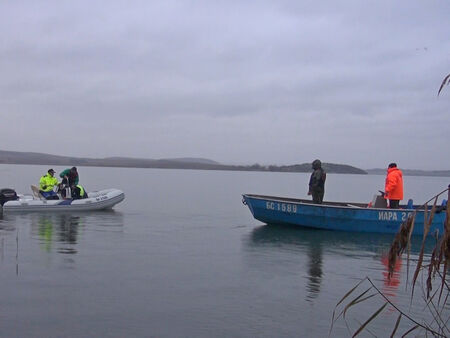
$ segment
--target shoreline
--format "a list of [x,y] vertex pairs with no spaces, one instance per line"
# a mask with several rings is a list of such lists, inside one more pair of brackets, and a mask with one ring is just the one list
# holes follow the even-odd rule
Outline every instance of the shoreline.
[[[58,161],[53,162],[33,161],[26,162],[24,161],[9,161],[11,162],[0,161],[0,164],[11,165],[31,165],[54,166],[76,166],[87,167],[110,168],[153,169],[167,169],[190,170],[203,170],[226,171],[255,172],[264,172],[269,173],[273,172],[284,173],[311,173],[311,170],[292,170],[282,168],[293,166],[262,166],[258,167],[252,166],[242,166],[215,164],[191,163],[164,163],[149,165],[117,164],[95,163],[82,163],[76,160],[70,163],[62,163]],[[430,171],[403,169],[402,170],[404,176],[429,177],[450,177],[450,171]],[[356,172],[341,170],[340,171],[330,170],[325,166],[326,172],[330,174],[337,174],[374,175],[385,176],[385,170],[381,169],[368,169],[363,172]],[[163,160],[169,162],[171,160]]]

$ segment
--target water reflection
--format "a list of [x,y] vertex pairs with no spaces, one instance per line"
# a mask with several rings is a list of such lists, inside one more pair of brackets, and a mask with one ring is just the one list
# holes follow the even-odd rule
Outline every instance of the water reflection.
[[[311,301],[319,295],[322,281],[323,273],[322,269],[323,263],[323,244],[321,240],[314,240],[316,233],[302,230],[292,227],[281,227],[266,225],[254,229],[251,234],[249,243],[252,247],[265,248],[277,250],[284,252],[290,252],[301,258],[305,252],[307,259],[307,276],[306,289],[307,291],[306,300]],[[276,251],[272,254],[276,255]],[[299,263],[295,262],[296,266]]]
[[123,216],[120,212],[112,211],[98,211],[100,212],[80,213],[52,213],[5,214],[0,220],[0,231],[2,228],[9,229],[14,229],[21,225],[29,225],[32,238],[39,241],[41,249],[46,252],[51,253],[55,246],[57,253],[74,255],[78,252],[77,245],[86,227],[93,228],[102,227],[102,229],[123,229]]
[[35,217],[31,217],[31,227],[32,235],[39,238],[43,249],[48,252],[51,251],[53,242],[55,241],[59,243],[58,252],[68,254],[76,254],[77,252],[76,247],[79,228],[83,226],[83,222],[84,218],[76,215],[66,214],[49,215],[47,214],[39,214]]
[[[401,282],[402,258],[398,257],[394,266],[393,274],[389,277],[389,259],[388,254],[383,254],[381,257],[381,262],[383,266],[383,272],[382,270],[383,279],[383,283],[381,289],[381,291],[384,295],[389,297],[390,301],[394,303],[394,304],[398,303],[397,295],[399,286],[400,286]],[[391,313],[397,312],[396,311],[393,306],[389,306],[387,310]]]
[[10,223],[5,219],[2,211],[0,211],[0,234],[2,230],[3,231],[10,231],[15,229],[14,225],[13,225]]
[[[351,257],[362,261],[369,259],[379,262],[380,267],[384,268],[384,254],[388,252],[390,244],[395,236],[391,234],[370,234],[315,230],[310,230],[298,227],[269,225],[265,225],[254,229],[250,234],[247,244],[250,249],[256,249],[272,257],[283,256],[287,265],[291,264],[299,265],[299,259],[306,257],[306,280],[307,300],[311,301],[319,295],[324,276],[323,268],[324,262],[327,258],[331,261],[343,257]],[[385,287],[394,293],[400,282],[401,261],[400,259],[392,280],[387,281],[386,270],[383,269]],[[412,241],[412,255],[420,250],[421,236],[413,236]],[[426,250],[432,250],[433,240],[427,241]]]
[[0,262],[3,262],[5,257],[5,251],[7,240],[12,237],[11,234],[15,233],[15,270],[17,276],[19,272],[19,265],[18,261],[19,257],[19,232],[14,225],[9,222],[5,219],[1,210],[0,211]]
[[322,248],[320,243],[317,245],[312,245],[308,246],[307,250],[308,262],[308,275],[309,277],[307,285],[308,294],[308,298],[314,299],[319,294],[320,290],[320,286],[322,279]]

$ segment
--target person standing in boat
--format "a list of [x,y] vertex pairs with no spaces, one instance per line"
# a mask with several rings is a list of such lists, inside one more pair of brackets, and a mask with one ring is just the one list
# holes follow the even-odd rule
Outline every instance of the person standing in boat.
[[313,171],[310,178],[308,195],[312,195],[312,199],[314,203],[318,204],[322,204],[323,199],[324,195],[324,189],[326,177],[326,174],[321,165],[321,161],[317,159],[312,162],[312,167]]
[[54,175],[55,171],[53,169],[49,169],[46,175],[45,175],[40,178],[39,190],[40,194],[46,199],[49,200],[60,199],[54,190],[54,187],[58,185],[58,179],[54,177]]
[[69,185],[71,187],[78,185],[79,181],[79,176],[76,167],[71,167],[73,168],[63,170],[59,175],[62,179],[62,181],[61,183]]
[[385,191],[384,198],[389,200],[389,208],[399,209],[399,201],[403,199],[403,184],[402,171],[397,168],[397,163],[390,163],[387,170],[387,174],[385,182]]
[[63,198],[70,198],[70,193],[69,191],[66,197],[66,189],[63,188],[67,186],[71,190],[78,185],[79,181],[79,177],[76,166],[68,169],[63,170],[59,175],[62,179],[60,186],[60,188],[61,194]]

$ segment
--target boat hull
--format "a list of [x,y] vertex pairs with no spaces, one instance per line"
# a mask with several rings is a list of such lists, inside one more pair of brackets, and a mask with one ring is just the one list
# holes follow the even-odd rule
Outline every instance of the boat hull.
[[60,200],[46,200],[35,198],[31,196],[20,196],[19,200],[11,201],[6,202],[3,206],[3,212],[17,212],[60,211],[88,211],[110,209],[114,207],[117,204],[124,200],[125,194],[121,191],[117,189],[108,189],[89,193],[88,194],[89,198],[73,200],[72,199]]
[[[343,231],[377,233],[396,233],[401,225],[410,215],[414,213],[414,209],[383,209],[363,207],[363,204],[338,203],[320,204],[313,204],[309,201],[278,197],[245,194],[243,197],[243,201],[249,208],[255,219],[267,224],[285,224],[294,225],[311,228]],[[446,213],[441,211],[436,213],[429,233],[432,233],[437,230],[442,234]],[[416,216],[415,225],[413,231],[413,235],[423,235],[424,211],[416,210]]]

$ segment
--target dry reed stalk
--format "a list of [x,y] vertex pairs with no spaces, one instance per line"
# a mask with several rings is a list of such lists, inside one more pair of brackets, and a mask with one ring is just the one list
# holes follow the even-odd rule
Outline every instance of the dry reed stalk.
[[436,239],[436,244],[432,252],[432,254],[430,259],[430,263],[428,267],[428,273],[426,281],[426,288],[427,294],[426,298],[430,300],[430,293],[432,290],[432,280],[435,276],[437,271],[439,271],[439,266],[440,266],[438,257],[439,255],[439,249],[438,242]]
[[416,268],[413,279],[412,286],[412,296],[413,298],[415,286],[417,278],[422,267],[424,251],[426,239],[433,220],[436,208],[437,200],[438,200],[438,196],[436,196],[434,200],[433,206],[430,213],[429,217],[427,219],[428,211],[427,212],[428,207],[427,203],[425,204],[424,221],[424,227],[422,243],[418,261],[416,267]]
[[448,74],[444,79],[440,87],[438,93],[438,97],[440,93],[444,86],[445,85],[449,85],[450,83],[450,74]]
[[[354,287],[339,301],[334,310],[329,335],[331,334],[333,325],[338,318],[342,316],[344,319],[347,327],[350,331],[346,318],[346,314],[350,308],[373,297],[375,294],[367,294],[372,287],[385,300],[385,304],[374,313],[353,333],[353,338],[364,331],[369,332],[367,327],[384,309],[388,303],[400,314],[391,335],[392,338],[398,330],[401,318],[406,318],[415,325],[403,334],[404,337],[419,328],[424,329],[427,337],[430,334],[437,337],[445,337],[449,336],[450,331],[447,325],[450,320],[442,317],[442,312],[445,308],[450,294],[450,287],[446,282],[446,271],[450,261],[450,184],[449,187],[432,198],[423,205],[424,209],[424,233],[419,257],[414,275],[411,303],[413,299],[414,287],[419,273],[427,267],[428,271],[426,283],[426,291],[427,307],[433,316],[433,321],[429,323],[420,323],[403,311],[390,301],[388,297],[381,292],[367,276]],[[429,232],[435,213],[441,211],[436,206],[438,197],[448,191],[448,198],[446,208],[446,217],[444,227],[444,232],[439,241],[438,238],[439,232],[436,237],[436,244],[431,255],[430,264],[424,267],[423,261],[425,246],[425,241]],[[408,265],[409,263],[409,253],[411,242],[411,237],[414,227],[416,212],[413,212],[400,227],[391,245],[389,253],[389,279],[393,274],[396,261],[407,248],[408,250]],[[345,305],[343,309],[336,318],[336,312],[339,306],[354,292],[360,287],[363,281],[367,281],[371,284],[371,288],[369,288]],[[446,287],[447,293],[444,301],[444,305],[440,310],[433,302],[433,300],[439,291],[440,291],[439,304],[444,287]],[[432,281],[438,274],[442,279],[441,291],[437,290],[430,296],[432,289]],[[433,206],[429,212],[428,208],[428,204],[434,199]],[[440,271],[441,263],[444,263],[443,272]],[[434,323],[438,326],[437,331],[432,326]]]
[[409,283],[409,279],[410,261],[411,243],[411,238],[414,228],[415,222],[416,212],[415,210],[411,216],[412,217],[411,224],[412,224],[410,229],[409,232],[407,250],[407,274],[406,285],[410,284]]
[[[385,295],[376,286],[369,277],[365,277],[342,298],[336,306],[333,312],[333,316],[329,334],[329,338],[334,324],[338,318],[342,316],[343,312],[349,310],[349,308],[363,301],[372,297],[374,295],[367,296],[363,298],[363,296],[367,294],[369,290],[374,289],[378,295],[380,295],[384,300],[384,304],[365,321],[355,332],[351,337],[355,337],[363,331],[367,329],[368,324],[374,320],[384,309],[388,304],[396,310],[399,314],[396,324],[391,336],[396,332],[401,318],[405,318],[414,324],[414,327],[407,331],[402,337],[419,328],[421,328],[436,337],[443,337],[447,336],[436,331],[431,327],[425,323],[421,323],[417,321],[405,312],[404,312]],[[366,281],[372,286],[360,294],[349,303],[345,307],[337,317],[335,317],[336,310],[341,303],[361,286]],[[347,329],[351,332],[347,322],[346,323]]]
[[442,276],[441,281],[441,289],[438,303],[440,302],[443,290],[446,283],[446,277],[447,273],[448,263],[450,259],[450,209],[449,211],[450,205],[450,190],[449,190],[447,203],[446,210],[446,217],[445,221],[444,234],[441,245],[440,251],[440,255],[441,263],[444,259],[444,264]]
[[407,220],[401,224],[401,226],[394,239],[391,246],[388,257],[388,278],[390,279],[394,272],[395,265],[397,260],[405,250],[408,246],[409,241],[410,243],[410,238],[414,225],[415,213],[414,215],[409,216]]

